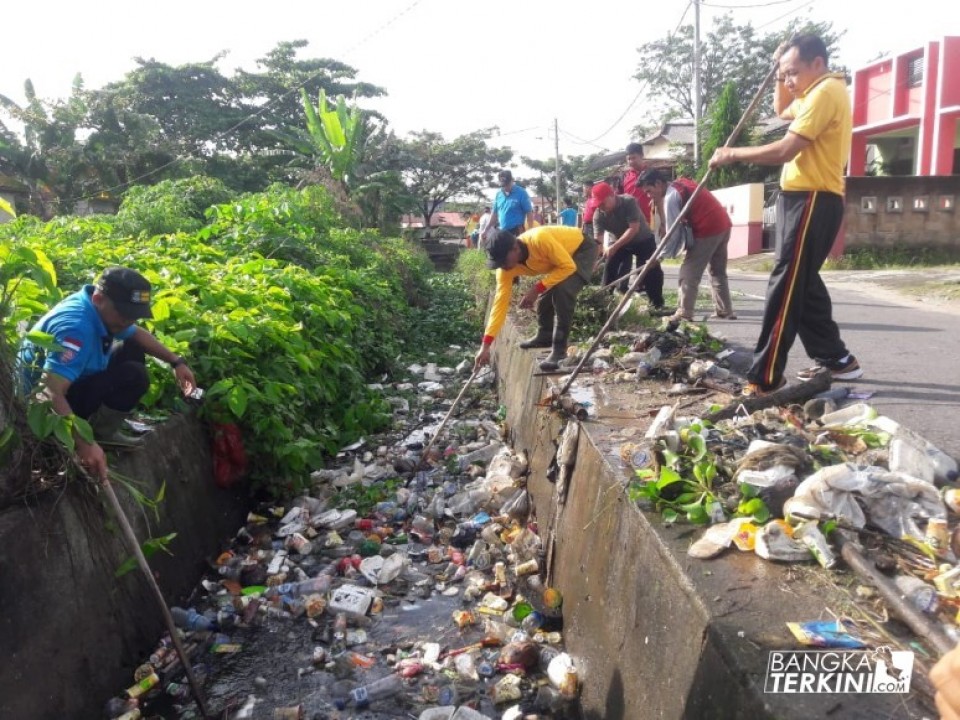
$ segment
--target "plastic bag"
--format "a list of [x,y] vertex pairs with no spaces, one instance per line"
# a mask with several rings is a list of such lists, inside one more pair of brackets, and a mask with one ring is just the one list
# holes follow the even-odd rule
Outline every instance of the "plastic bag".
[[247,458],[239,426],[233,423],[214,423],[212,447],[213,460],[214,480],[217,486],[224,489],[230,489],[247,474]]

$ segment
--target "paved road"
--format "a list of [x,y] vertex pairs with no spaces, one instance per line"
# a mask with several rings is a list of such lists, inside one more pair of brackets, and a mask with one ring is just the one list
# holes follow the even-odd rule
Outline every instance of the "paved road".
[[[876,394],[868,401],[882,413],[913,429],[954,457],[960,458],[960,311],[956,305],[934,306],[902,296],[894,291],[870,283],[871,275],[867,273],[824,273],[834,304],[834,317],[840,325],[842,336],[865,370],[864,378],[843,385]],[[760,326],[767,274],[730,273],[738,320],[710,320],[711,331],[724,337],[737,352],[732,358],[733,366],[742,371],[748,366]],[[789,380],[797,371],[812,365],[798,339],[791,351],[787,367]],[[667,287],[676,287],[676,267],[667,268]]]

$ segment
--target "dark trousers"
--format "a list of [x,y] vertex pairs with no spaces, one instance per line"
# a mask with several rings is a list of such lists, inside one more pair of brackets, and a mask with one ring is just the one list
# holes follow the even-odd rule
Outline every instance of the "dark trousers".
[[67,393],[66,398],[75,414],[87,420],[102,404],[117,411],[129,411],[134,409],[142,396],[146,393],[149,387],[149,380],[145,362],[145,353],[139,344],[131,341],[123,343],[112,355],[107,368],[102,372],[83,377],[72,383]]
[[598,250],[596,243],[585,236],[583,241],[571,257],[578,268],[572,275],[543,293],[538,300],[537,306],[539,334],[551,334],[554,346],[565,345],[569,337],[575,308],[577,293],[590,282]]
[[[636,267],[641,268],[654,253],[656,248],[656,243],[653,235],[642,238],[634,237],[630,242],[607,259],[603,277],[603,286],[631,272],[634,257],[636,260]],[[662,268],[659,263],[649,270],[639,290],[645,292],[652,305],[656,307],[664,306],[663,290],[664,276]],[[625,279],[616,286],[622,292],[626,292],[630,284],[629,279]]]
[[821,364],[841,359],[848,353],[833,318],[831,299],[819,272],[835,240],[843,218],[844,204],[841,195],[819,191],[815,192],[781,192],[776,205],[775,266],[769,279],[761,331],[756,347],[752,366],[746,375],[748,379],[763,386],[775,386],[782,377],[790,350],[798,334],[808,355]]

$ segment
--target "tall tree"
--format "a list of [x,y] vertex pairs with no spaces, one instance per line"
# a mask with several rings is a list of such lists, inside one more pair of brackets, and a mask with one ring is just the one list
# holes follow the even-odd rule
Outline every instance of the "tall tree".
[[[537,195],[550,199],[549,208],[555,204],[556,192],[556,159],[538,160],[522,156],[521,161],[528,167],[535,171],[539,175],[519,178],[518,183],[530,189],[534,189]],[[561,157],[560,166],[560,196],[562,204],[565,197],[579,195],[582,181],[592,176],[586,169],[591,162],[600,157],[603,153],[597,153],[586,156],[579,156]]]
[[401,141],[398,160],[409,192],[415,199],[426,226],[430,227],[433,214],[446,202],[454,197],[478,196],[489,186],[498,170],[513,157],[509,148],[491,148],[487,144],[492,135],[492,130],[486,129],[460,136],[447,142],[440,133],[425,131],[411,133],[409,139]]
[[[845,31],[835,33],[832,22],[816,23],[797,18],[785,30],[761,34],[749,24],[737,25],[728,13],[715,18],[713,26],[701,44],[701,116],[716,101],[727,82],[734,82],[744,98],[752,98],[771,68],[773,53],[783,40],[798,32],[813,32],[823,38],[831,55],[835,57],[839,42]],[[677,32],[638,47],[641,60],[634,78],[645,84],[652,114],[649,119],[656,121],[678,117],[694,118],[694,102],[692,90],[693,44],[693,27],[686,24]],[[761,117],[772,115],[772,98],[766,98],[760,112]],[[835,70],[841,70],[834,61],[830,63]]]
[[[715,150],[724,145],[740,120],[742,112],[736,82],[727,82],[710,110],[702,152],[702,162],[697,175],[698,179],[702,178],[707,171],[709,160]],[[736,164],[717,168],[711,173],[709,186],[713,188],[725,187],[753,181],[756,174],[755,166],[747,164]],[[742,130],[735,144],[740,146],[749,144],[753,123],[749,121]]]

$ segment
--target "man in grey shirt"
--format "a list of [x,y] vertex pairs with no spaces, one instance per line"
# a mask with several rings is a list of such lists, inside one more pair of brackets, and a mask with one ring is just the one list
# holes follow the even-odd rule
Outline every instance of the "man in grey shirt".
[[[615,237],[614,243],[602,251],[606,261],[602,283],[606,285],[630,273],[633,257],[639,269],[655,253],[656,245],[653,233],[640,210],[635,198],[630,195],[617,195],[608,183],[598,183],[592,187],[591,195],[598,206],[593,218],[594,237],[601,244],[606,231]],[[654,310],[664,312],[663,284],[665,274],[657,262],[651,268],[645,278],[641,289],[645,292]],[[625,277],[616,288],[625,293],[630,283]]]

